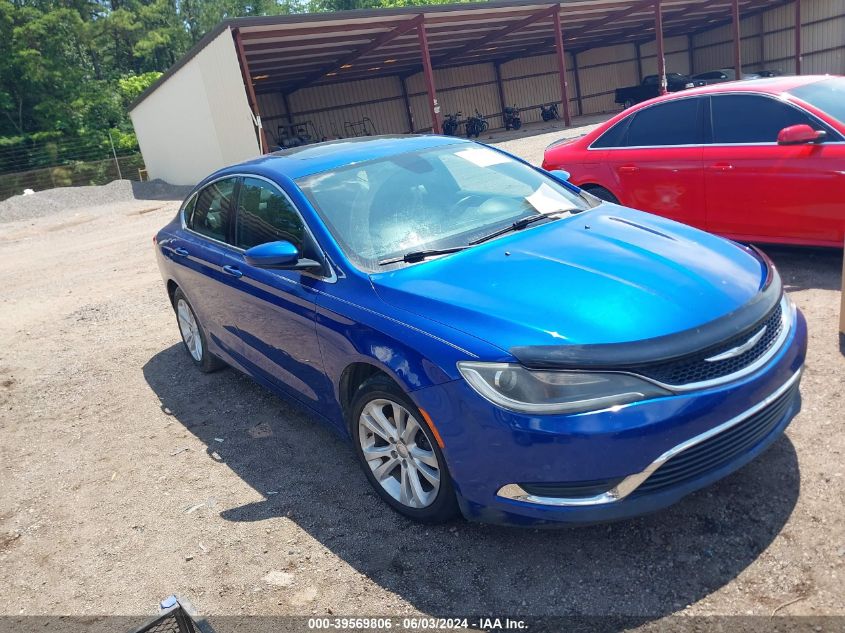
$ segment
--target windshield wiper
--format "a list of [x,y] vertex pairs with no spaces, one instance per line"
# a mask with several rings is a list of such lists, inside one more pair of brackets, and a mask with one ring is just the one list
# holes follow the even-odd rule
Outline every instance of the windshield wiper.
[[536,222],[564,213],[570,213],[567,211],[557,211],[553,213],[535,215],[520,219],[503,228],[469,242],[470,246],[482,243],[510,232],[521,230]]
[[455,247],[440,249],[432,249],[408,252],[403,255],[398,257],[381,260],[377,263],[381,266],[402,262],[407,263],[413,263],[421,261],[429,257],[453,253],[458,252],[467,248],[467,246],[459,246]]

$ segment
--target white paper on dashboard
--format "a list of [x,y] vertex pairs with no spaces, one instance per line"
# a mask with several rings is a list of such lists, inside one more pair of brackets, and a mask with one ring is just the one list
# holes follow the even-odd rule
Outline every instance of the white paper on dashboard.
[[540,214],[546,214],[555,212],[572,210],[575,207],[548,185],[543,183],[534,193],[526,197],[526,201],[534,207]]
[[480,167],[487,167],[508,162],[508,157],[493,150],[482,148],[472,148],[456,152],[456,155]]

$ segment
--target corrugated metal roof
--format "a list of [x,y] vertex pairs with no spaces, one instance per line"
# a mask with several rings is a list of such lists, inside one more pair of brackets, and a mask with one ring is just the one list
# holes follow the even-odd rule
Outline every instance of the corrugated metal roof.
[[[294,92],[302,87],[384,76],[408,76],[421,70],[417,26],[424,23],[433,67],[442,68],[494,61],[502,62],[554,52],[553,12],[560,12],[566,49],[584,50],[604,45],[647,40],[654,38],[654,0],[563,0],[557,3],[528,0],[509,0],[482,3],[349,11],[330,13],[238,18],[222,22],[133,104],[133,108],[228,26],[239,34],[256,92]],[[731,0],[661,0],[665,36],[712,27],[729,16]],[[784,2],[769,0],[739,0],[741,13],[771,8]]]

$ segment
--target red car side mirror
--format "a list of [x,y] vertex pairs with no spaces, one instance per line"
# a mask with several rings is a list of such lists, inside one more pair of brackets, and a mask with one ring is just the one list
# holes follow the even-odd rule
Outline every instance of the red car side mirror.
[[797,145],[823,142],[826,137],[826,131],[815,130],[810,126],[806,124],[799,124],[784,128],[779,132],[777,140],[779,145]]

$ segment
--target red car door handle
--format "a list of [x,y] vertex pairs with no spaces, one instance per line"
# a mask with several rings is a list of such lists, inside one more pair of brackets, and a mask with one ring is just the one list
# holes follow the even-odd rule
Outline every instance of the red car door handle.
[[734,168],[733,165],[725,163],[718,163],[710,166],[710,169],[714,171],[721,171],[723,172],[732,170]]
[[634,173],[639,171],[639,167],[632,165],[625,165],[619,167],[619,172],[622,173]]

